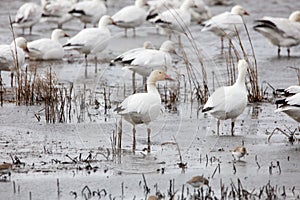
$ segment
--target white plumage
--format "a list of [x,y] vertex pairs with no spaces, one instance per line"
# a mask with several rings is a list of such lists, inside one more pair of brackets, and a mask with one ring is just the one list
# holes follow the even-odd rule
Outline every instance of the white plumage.
[[102,51],[106,48],[111,37],[111,35],[110,31],[107,26],[114,23],[110,16],[106,15],[103,16],[102,16],[99,22],[98,28],[87,28],[82,30],[69,40],[63,47],[67,49],[73,49],[85,55],[86,65],[87,63],[87,56],[88,54],[92,54],[96,55],[98,53]]
[[32,29],[32,27],[40,21],[42,14],[42,7],[35,3],[30,2],[22,5],[18,10],[15,16],[15,18],[13,22],[12,22],[14,27],[23,29],[23,33],[24,35],[24,30],[25,28],[29,28],[29,32],[31,35]]
[[[9,45],[0,45],[0,70],[7,70],[5,71],[13,70],[17,65],[17,67],[22,67],[25,62],[25,50],[26,52],[28,51],[27,47],[27,43],[26,39],[22,37],[19,37],[15,39],[15,42],[13,42]],[[16,52],[17,50],[17,54]]]
[[86,28],[86,25],[90,23],[95,27],[103,15],[106,15],[107,11],[107,8],[105,2],[102,0],[92,0],[90,1],[82,1],[75,4],[73,6],[69,12],[71,14],[75,17],[79,18],[82,23],[84,24],[84,28]]
[[[152,121],[156,119],[159,115],[162,107],[161,102],[161,98],[159,93],[156,87],[156,82],[163,80],[174,80],[163,71],[161,70],[154,70],[150,75],[147,82],[147,93],[138,93],[128,96],[115,110],[119,114],[127,121],[133,125],[133,152],[135,151],[136,143],[135,135],[136,129],[135,131],[135,126],[139,124],[144,124],[148,125]],[[148,152],[150,152],[150,134],[151,130],[148,127]]]
[[225,37],[229,38],[230,39],[238,34],[236,33],[239,32],[244,28],[242,15],[246,15],[250,15],[249,14],[244,8],[239,5],[235,5],[237,6],[232,7],[231,12],[225,12],[220,14],[213,17],[207,21],[204,22],[204,26],[202,30],[200,31],[209,31],[213,33],[221,38],[221,47],[223,50],[223,41]]
[[59,39],[64,37],[68,37],[68,35],[61,29],[54,29],[52,33],[51,38],[44,38],[28,42],[29,55],[30,59],[35,60],[47,60],[58,59],[62,59],[64,55],[64,50],[62,46],[59,41]]
[[232,123],[231,130],[232,137],[234,134],[234,124],[237,117],[242,114],[247,104],[247,91],[245,81],[247,71],[248,63],[244,60],[240,60],[238,63],[238,77],[234,85],[229,86],[225,86],[217,89],[208,99],[206,103],[203,108],[202,112],[207,112],[209,113],[218,120],[217,127],[217,133],[219,136],[219,125],[221,120],[231,119]]
[[134,34],[135,37],[135,28],[142,25],[145,22],[147,14],[146,8],[144,7],[148,5],[146,0],[136,0],[134,5],[124,7],[113,15],[112,18],[116,24],[116,26],[118,26],[124,28],[125,28],[125,36],[127,36],[127,28],[133,28]]
[[172,66],[172,58],[170,54],[171,53],[176,53],[175,50],[174,42],[168,40],[164,42],[163,42],[159,50],[153,49],[144,49],[134,53],[135,54],[128,54],[124,56],[121,62],[122,63],[127,64],[126,68],[127,68],[145,77],[150,75],[151,72],[156,69],[162,69],[167,70],[167,68]]
[[282,112],[286,114],[290,117],[296,121],[300,123],[300,93],[297,93],[293,95],[277,101],[276,102],[277,105],[280,105],[278,109],[275,110],[275,112]]
[[288,57],[290,56],[290,47],[297,46],[300,42],[300,11],[296,11],[292,13],[288,19],[286,18],[264,17],[261,19],[256,21],[258,24],[254,26],[254,30],[260,33],[273,45],[278,47],[278,56],[280,56],[280,48],[283,47],[287,47]]
[[41,21],[44,22],[56,23],[58,28],[62,28],[63,24],[73,19],[73,15],[69,13],[70,10],[76,1],[77,0],[41,0],[43,12]]
[[191,11],[190,9],[195,6],[195,4],[193,0],[186,0],[181,4],[180,8],[171,8],[161,13],[156,17],[152,20],[155,24],[164,29],[166,33],[170,36],[172,32],[177,32],[184,33],[189,26],[191,22]]

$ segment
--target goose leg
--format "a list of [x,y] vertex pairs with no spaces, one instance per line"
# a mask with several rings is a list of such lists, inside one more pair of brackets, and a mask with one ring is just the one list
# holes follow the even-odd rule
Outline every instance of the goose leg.
[[136,37],[136,31],[134,27],[133,30],[133,36]]
[[150,142],[151,138],[150,140],[151,133],[151,129],[149,128],[147,128],[148,138],[148,142],[147,153],[150,153],[151,151],[151,140]]
[[87,77],[87,67],[88,65],[87,54],[84,55],[85,63],[85,77]]
[[224,39],[225,38],[221,37],[221,51],[223,54],[224,44]]
[[32,26],[30,26],[29,30],[29,34],[32,35]]
[[279,46],[278,49],[278,57],[280,57],[280,51],[281,51]]
[[290,58],[290,48],[287,48],[288,58]]
[[95,74],[97,74],[97,56],[95,56],[94,60],[95,58]]
[[132,85],[133,93],[136,93],[136,89],[135,78],[136,73],[134,72],[132,72]]
[[125,28],[124,31],[125,37],[127,37],[127,28]]
[[235,123],[235,119],[232,119],[231,124],[231,135],[234,136],[234,129]]
[[219,137],[219,132],[220,120],[218,118],[217,123],[217,134]]
[[133,139],[132,152],[135,153],[136,147],[136,130],[134,125],[133,128]]

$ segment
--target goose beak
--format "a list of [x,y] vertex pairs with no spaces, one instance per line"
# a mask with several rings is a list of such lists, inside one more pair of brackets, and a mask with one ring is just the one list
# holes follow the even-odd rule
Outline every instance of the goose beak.
[[64,35],[64,37],[70,37],[70,34],[69,36],[66,32]]
[[166,74],[165,75],[165,80],[175,81],[175,79]]
[[244,14],[245,15],[250,15],[245,9]]
[[27,46],[24,50],[25,52],[29,53],[29,50]]

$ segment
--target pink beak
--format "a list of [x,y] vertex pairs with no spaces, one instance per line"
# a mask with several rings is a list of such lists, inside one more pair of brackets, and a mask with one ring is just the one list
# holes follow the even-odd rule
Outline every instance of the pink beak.
[[246,11],[244,11],[244,15],[251,15]]
[[175,81],[175,79],[166,74],[165,75],[165,80]]

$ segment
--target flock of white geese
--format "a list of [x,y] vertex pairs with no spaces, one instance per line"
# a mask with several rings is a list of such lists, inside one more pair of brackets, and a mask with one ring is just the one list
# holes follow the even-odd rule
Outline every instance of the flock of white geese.
[[[109,9],[104,0],[93,0],[76,2],[76,0],[42,0],[41,5],[34,3],[25,3],[18,10],[12,22],[13,27],[23,29],[23,35],[28,28],[30,35],[33,27],[39,23],[56,23],[58,28],[53,30],[51,38],[43,38],[29,42],[23,37],[18,37],[9,44],[0,45],[0,70],[14,70],[16,59],[19,66],[24,65],[26,56],[33,60],[44,60],[63,59],[65,50],[73,49],[84,56],[86,64],[88,55],[96,55],[106,49],[112,36],[109,27],[111,25],[124,29],[126,38],[128,35],[127,30],[132,28],[134,37],[136,33],[136,29],[145,23],[149,23],[156,27],[160,32],[170,36],[185,33],[193,21],[203,24],[202,31],[210,31],[221,39],[221,48],[223,48],[223,38],[230,39],[236,36],[238,32],[244,29],[244,17],[250,13],[241,6],[236,4],[230,11],[211,16],[210,8],[201,0],[135,0],[132,5],[125,6],[111,16],[107,15]],[[157,118],[161,109],[161,100],[160,95],[155,85],[157,81],[174,79],[166,74],[167,67],[172,65],[172,53],[176,53],[174,43],[168,39],[161,45],[160,49],[154,49],[151,42],[146,41],[144,47],[132,49],[116,57],[112,62],[118,62],[123,64],[129,69],[133,71],[133,75],[137,73],[147,78],[147,93],[137,93],[129,96],[114,110],[126,120],[133,125],[133,150],[135,150],[135,125],[140,124],[148,124]],[[219,128],[220,120],[232,119],[231,135],[234,135],[234,124],[236,119],[244,110],[247,104],[247,92],[245,84],[248,64],[245,60],[239,60],[238,65],[238,78],[233,85],[219,88],[211,95],[203,108],[202,112],[208,112],[218,120],[217,132],[219,135]],[[290,48],[300,43],[300,11],[295,11],[288,18],[266,17],[256,20],[256,24],[253,28],[263,36],[272,44],[278,48],[278,57],[282,47],[286,48],[290,57]],[[283,112],[300,123],[300,86],[294,86],[283,92],[288,96],[275,103],[280,105],[276,112]],[[76,18],[83,24],[83,28],[77,34],[70,36],[62,30],[63,25]],[[58,41],[63,37],[71,37],[64,45]],[[150,128],[148,128],[148,151],[150,151]]]

